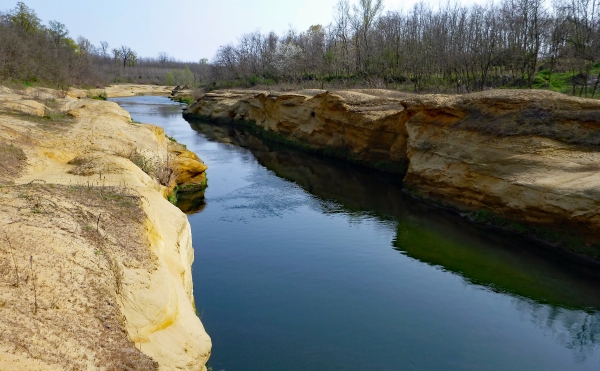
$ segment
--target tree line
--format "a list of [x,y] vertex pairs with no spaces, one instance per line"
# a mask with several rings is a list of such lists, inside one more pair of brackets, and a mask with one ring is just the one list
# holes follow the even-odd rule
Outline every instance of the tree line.
[[206,86],[210,89],[221,87],[290,84],[294,87],[346,88],[351,87],[382,87],[424,92],[469,92],[501,87],[532,88],[547,88],[575,95],[593,97],[600,93],[600,0],[502,0],[496,3],[467,6],[449,3],[435,9],[422,2],[407,11],[385,11],[381,0],[339,0],[334,9],[334,18],[328,26],[314,25],[302,33],[291,28],[283,34],[254,32],[242,35],[237,42],[220,47],[212,61],[180,62],[163,52],[154,58],[144,58],[128,46],[110,46],[105,40],[94,46],[86,37],[71,38],[65,25],[55,20],[43,25],[33,9],[20,2],[12,9],[0,14],[0,81],[39,82],[61,87],[76,86],[100,86],[112,83],[137,83]]
[[56,21],[49,21],[47,25],[43,24],[33,9],[28,7],[22,2],[18,2],[15,8],[0,13],[0,82],[5,81],[46,84],[65,89],[70,86],[97,87],[113,83],[139,83],[169,85],[198,85],[210,80],[211,72],[206,59],[196,63],[180,62],[163,52],[156,58],[142,58],[131,48],[125,45],[112,47],[104,40],[97,46],[81,35],[75,40],[69,36],[69,31],[63,23]]
[[301,33],[291,29],[284,34],[254,32],[242,35],[236,43],[220,47],[212,63],[213,79],[222,85],[231,84],[248,85],[283,82],[310,85],[393,87],[417,91],[469,92],[501,87],[548,88],[591,98],[598,93],[600,80],[600,0],[555,0],[550,3],[544,0],[503,0],[485,5],[462,6],[456,2],[434,9],[421,1],[408,11],[384,11],[381,0],[359,0],[353,5],[347,0],[339,0],[334,10],[334,18],[328,26],[316,25]]

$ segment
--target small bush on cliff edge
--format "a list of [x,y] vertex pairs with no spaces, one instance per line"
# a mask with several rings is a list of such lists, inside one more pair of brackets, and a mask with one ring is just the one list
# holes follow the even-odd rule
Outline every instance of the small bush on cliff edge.
[[142,154],[137,151],[133,151],[129,154],[128,158],[138,167],[144,172],[149,175],[153,175],[154,169],[153,162]]
[[156,180],[162,185],[168,187],[174,187],[176,179],[178,175],[174,167],[174,160],[172,155],[168,154],[163,157],[157,157],[149,158],[143,154],[136,150],[134,150],[126,156],[121,156],[127,158],[131,161],[144,172]]
[[104,90],[96,95],[92,94],[89,94],[88,97],[89,98],[97,100],[101,100],[106,101],[108,98],[107,94]]

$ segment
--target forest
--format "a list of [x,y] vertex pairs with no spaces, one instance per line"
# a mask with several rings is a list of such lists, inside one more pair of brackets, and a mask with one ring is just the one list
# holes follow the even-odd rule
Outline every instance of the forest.
[[198,85],[209,80],[210,68],[206,60],[195,63],[178,61],[164,52],[158,54],[157,58],[142,58],[132,48],[123,45],[112,47],[103,40],[97,46],[81,35],[75,40],[69,36],[69,32],[66,25],[58,21],[49,21],[47,25],[43,25],[35,11],[22,2],[18,2],[15,8],[0,14],[0,82],[44,85],[64,89],[70,86],[91,87],[98,87],[113,83],[136,83],[170,85]]
[[385,11],[381,0],[359,0],[353,4],[346,0],[339,0],[334,10],[334,20],[327,26],[315,25],[303,33],[290,29],[283,35],[255,32],[242,35],[236,43],[221,46],[212,62],[214,78],[223,86],[269,84],[284,82],[322,88],[339,87],[367,87],[390,88],[419,92],[449,92],[462,93],[497,88],[543,88],[580,96],[593,97],[598,95],[600,76],[600,0],[502,0],[484,5],[465,6],[451,2],[435,9],[423,2],[406,11]]
[[27,84],[47,84],[59,87],[78,86],[101,86],[113,83],[140,83],[170,85],[190,85],[208,90],[235,87],[275,86],[280,89],[307,88],[386,88],[417,92],[464,93],[499,88],[524,88],[547,89],[584,97],[597,97],[600,93],[600,0],[506,0],[466,6],[453,2],[433,8],[422,1],[410,9],[395,11],[385,10],[381,0],[339,0],[334,8],[332,22],[327,25],[314,25],[302,32],[291,28],[281,35],[256,31],[241,35],[236,42],[221,46],[212,60],[203,59],[197,62],[181,62],[163,52],[154,58],[142,57],[128,46],[112,46],[103,41],[96,46],[84,37],[70,38],[68,28],[57,20],[44,25],[33,9],[20,2],[12,9],[0,14],[0,81],[15,81]]

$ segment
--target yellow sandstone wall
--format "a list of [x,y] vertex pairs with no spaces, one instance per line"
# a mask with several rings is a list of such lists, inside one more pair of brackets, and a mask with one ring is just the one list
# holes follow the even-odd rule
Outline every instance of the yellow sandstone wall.
[[344,149],[355,159],[374,166],[379,161],[408,165],[404,179],[405,188],[418,196],[466,211],[486,210],[508,220],[533,225],[566,226],[575,228],[586,236],[588,244],[594,242],[600,225],[600,102],[546,91],[518,90],[499,90],[463,95],[415,95],[378,90],[353,90],[329,92],[312,90],[290,93],[275,93],[251,91],[217,91],[209,93],[190,106],[186,116],[229,121],[241,120],[253,123],[269,133],[277,134],[286,140],[320,149]]
[[[0,155],[6,163],[19,160],[21,164],[0,169],[0,236],[2,243],[0,271],[0,369],[38,370],[81,369],[92,370],[115,369],[203,370],[211,352],[211,342],[194,310],[191,266],[194,258],[190,226],[184,213],[164,198],[177,183],[191,185],[204,183],[206,167],[195,154],[168,140],[160,127],[132,123],[128,113],[115,103],[66,97],[49,90],[16,92],[3,88],[0,92]],[[152,164],[154,170],[145,172],[135,162],[134,154]],[[157,170],[169,168],[175,173],[165,175]],[[25,154],[11,157],[13,152]]]

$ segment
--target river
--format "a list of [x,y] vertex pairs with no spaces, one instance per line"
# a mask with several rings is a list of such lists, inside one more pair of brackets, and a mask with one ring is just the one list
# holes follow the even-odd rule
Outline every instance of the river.
[[413,200],[403,194],[397,177],[306,154],[264,141],[239,128],[183,120],[180,105],[162,97],[111,98],[131,113],[133,120],[162,126],[167,134],[194,151],[208,166],[208,186],[204,200],[188,196],[181,198],[181,209],[189,213],[195,251],[193,270],[194,290],[197,311],[214,343],[209,366],[215,371],[336,370],[545,370],[600,370],[600,281],[598,270],[529,240],[473,225],[453,214]]

